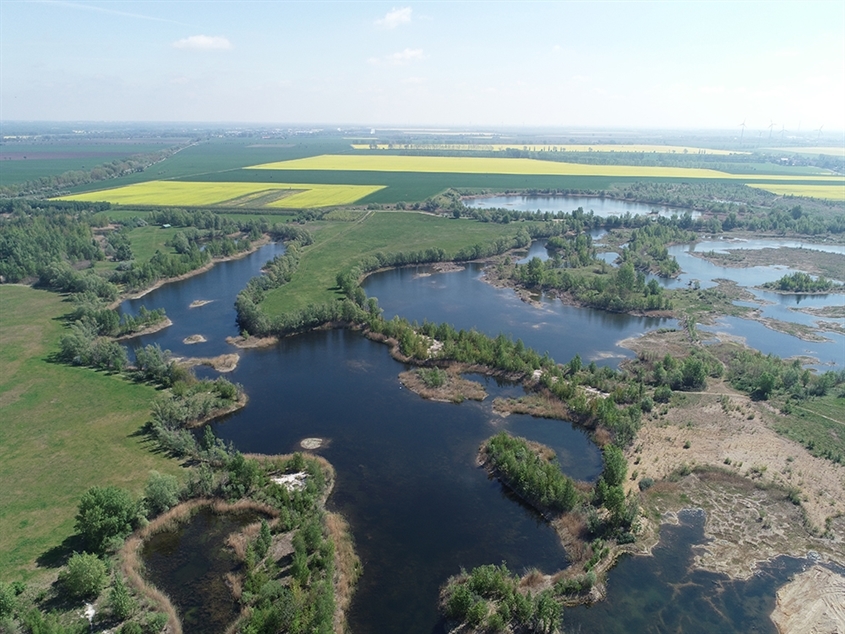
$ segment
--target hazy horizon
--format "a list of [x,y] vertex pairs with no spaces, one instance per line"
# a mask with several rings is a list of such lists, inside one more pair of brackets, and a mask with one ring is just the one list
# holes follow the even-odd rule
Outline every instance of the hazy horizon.
[[802,134],[845,129],[845,2],[714,3],[608,2],[497,3],[265,2],[89,2],[0,0],[0,117],[1,121],[263,125],[514,130],[557,129],[738,131],[744,122],[746,133]]

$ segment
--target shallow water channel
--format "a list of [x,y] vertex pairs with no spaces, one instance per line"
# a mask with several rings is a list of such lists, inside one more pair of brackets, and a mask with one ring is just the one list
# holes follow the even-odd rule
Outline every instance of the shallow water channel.
[[[474,463],[480,442],[503,429],[552,446],[565,473],[579,479],[594,480],[601,470],[601,455],[584,433],[564,422],[513,415],[503,419],[490,410],[493,396],[521,394],[521,388],[478,377],[491,395],[481,403],[448,404],[426,401],[401,387],[396,376],[406,367],[390,358],[387,347],[371,342],[353,331],[319,331],[285,339],[272,348],[239,351],[241,364],[227,377],[243,385],[251,400],[246,408],[212,424],[216,434],[243,452],[284,453],[298,450],[303,437],[320,437],[327,441],[320,451],[337,469],[337,482],[328,505],[348,518],[364,568],[349,615],[352,632],[434,632],[441,627],[436,608],[439,587],[451,575],[480,564],[506,562],[515,572],[534,567],[549,573],[566,566],[566,556],[554,533],[537,515],[507,494]],[[492,335],[504,332],[564,363],[577,352],[585,359],[613,365],[629,353],[616,344],[621,339],[664,325],[673,327],[674,321],[636,318],[565,306],[556,301],[543,300],[539,308],[520,302],[510,290],[493,288],[481,281],[477,267],[472,264],[463,272],[427,276],[424,268],[401,269],[371,276],[365,286],[368,294],[377,296],[387,315],[400,314],[411,319],[452,322],[458,328],[473,327]],[[223,339],[237,333],[233,303],[236,294],[281,247],[268,245],[246,258],[219,264],[204,274],[157,289],[140,300],[124,303],[123,310],[164,307],[174,326],[130,342],[130,346],[155,342],[179,355],[208,356],[235,351]],[[624,616],[612,610],[589,625],[589,631],[605,630]],[[616,572],[611,574],[613,606],[630,590],[615,585]],[[186,346],[181,339],[192,334],[203,334],[208,342]],[[181,578],[163,576],[158,582],[167,593]],[[691,534],[676,555],[683,558],[690,541],[700,538]],[[174,597],[183,615],[194,608]],[[204,306],[188,308],[193,300],[213,300]],[[198,368],[198,375],[215,376],[209,368]]]

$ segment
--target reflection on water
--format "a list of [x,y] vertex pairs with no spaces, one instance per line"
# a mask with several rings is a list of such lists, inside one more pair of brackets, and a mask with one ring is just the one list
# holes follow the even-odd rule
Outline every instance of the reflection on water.
[[645,632],[676,632],[708,634],[777,633],[769,617],[775,606],[775,595],[778,588],[811,564],[808,560],[783,556],[761,565],[755,574],[745,581],[733,581],[724,575],[692,569],[693,546],[704,543],[704,511],[696,510],[679,512],[680,525],[662,525],[660,535],[660,543],[654,548],[652,557],[630,557],[619,562],[609,576],[607,600],[588,607],[583,606],[566,610],[564,617],[564,631],[627,634]]
[[[463,200],[466,207],[479,209],[502,208],[518,211],[562,213],[568,213],[580,207],[586,212],[592,211],[598,217],[633,215],[657,215],[667,217],[674,215],[680,216],[689,210],[677,209],[661,205],[655,205],[598,197],[502,195],[498,196],[485,196]],[[690,215],[694,218],[700,217],[700,212],[690,211]]]
[[[335,466],[338,478],[328,505],[349,519],[364,568],[353,602],[350,619],[353,632],[430,632],[438,620],[436,608],[439,585],[462,568],[503,561],[517,571],[535,566],[549,573],[566,566],[565,554],[553,530],[532,512],[507,498],[500,485],[475,465],[479,443],[504,428],[553,445],[568,473],[594,481],[601,469],[601,454],[584,433],[561,421],[536,421],[526,416],[499,417],[491,412],[491,399],[457,405],[427,401],[400,386],[397,376],[405,367],[392,359],[386,346],[371,342],[355,332],[341,330],[317,332],[282,340],[277,347],[247,351],[233,378],[245,386],[251,401],[245,409],[213,425],[216,434],[245,452],[284,453],[296,450],[302,438],[315,436],[331,441],[319,452]],[[500,389],[491,381],[490,392]]]

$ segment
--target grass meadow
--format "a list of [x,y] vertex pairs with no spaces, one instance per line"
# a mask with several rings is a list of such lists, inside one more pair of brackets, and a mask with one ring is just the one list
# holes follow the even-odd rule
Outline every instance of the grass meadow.
[[505,225],[482,223],[466,219],[456,220],[412,212],[376,212],[364,215],[356,221],[324,222],[314,223],[314,244],[303,249],[299,267],[289,283],[268,293],[261,308],[271,315],[304,308],[310,304],[327,302],[342,297],[336,288],[336,274],[364,257],[378,252],[393,253],[427,249],[433,247],[443,248],[450,255],[464,247],[492,241],[502,236],[515,234],[519,228],[517,224]]
[[792,412],[778,421],[775,426],[777,431],[805,446],[814,454],[825,456],[836,455],[845,456],[845,400],[835,394],[829,394],[823,397],[815,397],[794,406]]
[[39,566],[54,567],[67,554],[68,538],[74,533],[74,518],[81,495],[93,485],[115,484],[140,495],[151,470],[176,474],[182,470],[176,462],[154,452],[139,431],[148,419],[151,402],[157,392],[151,387],[135,384],[117,376],[49,361],[64,331],[62,317],[71,307],[57,294],[22,286],[4,285],[0,289],[0,406],[0,581],[38,577]]

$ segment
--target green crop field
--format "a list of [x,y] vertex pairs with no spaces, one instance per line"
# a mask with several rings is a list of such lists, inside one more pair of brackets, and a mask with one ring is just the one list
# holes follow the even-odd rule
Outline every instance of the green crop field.
[[83,142],[3,143],[0,147],[0,187],[78,170],[89,171],[98,166],[135,155],[156,152],[174,144],[176,140],[158,143],[141,142]]
[[376,185],[266,183],[209,181],[203,182],[174,181],[149,181],[132,185],[59,197],[58,200],[107,201],[115,204],[138,205],[186,206],[206,206],[221,205],[235,207],[265,207],[287,209],[303,209],[352,204],[383,187]]
[[845,146],[831,147],[833,146],[817,146],[809,147],[804,146],[800,147],[785,147],[761,148],[766,151],[782,153],[787,155],[791,154],[820,155],[824,155],[835,156],[845,158]]
[[358,262],[362,257],[380,252],[394,253],[438,247],[452,255],[463,247],[492,241],[501,236],[512,235],[518,231],[518,224],[502,225],[464,220],[457,220],[411,212],[377,212],[367,214],[359,221],[324,222],[315,224],[318,228],[314,233],[314,244],[304,248],[299,267],[290,283],[269,292],[261,308],[270,314],[302,309],[310,304],[327,302],[341,297],[336,289],[336,276],[338,272]]
[[[265,140],[258,138],[240,139],[211,139],[186,147],[166,160],[149,168],[143,172],[132,174],[109,181],[110,188],[153,180],[179,179],[196,180],[198,175],[214,175],[213,181],[239,181],[230,177],[231,172],[256,163],[295,159],[329,152],[334,153],[352,151],[347,143],[338,139],[281,139]],[[102,182],[72,188],[70,193],[79,193],[103,188]]]
[[77,505],[84,491],[95,485],[116,484],[139,494],[151,470],[177,474],[181,469],[176,462],[152,451],[139,431],[148,418],[155,389],[100,372],[49,362],[49,355],[56,350],[64,329],[60,317],[72,308],[58,295],[21,286],[2,285],[0,291],[0,421],[0,581],[37,576],[36,560],[47,566],[61,553],[60,545],[72,534]]
[[659,145],[651,144],[598,144],[594,145],[574,144],[504,144],[498,143],[486,144],[482,143],[464,144],[421,143],[395,144],[379,143],[374,146],[370,144],[352,143],[351,148],[358,150],[411,150],[442,151],[446,152],[455,151],[472,151],[501,152],[509,150],[517,150],[530,152],[598,152],[633,153],[687,154],[703,154],[727,156],[732,155],[750,154],[749,152],[725,150],[688,146]]

